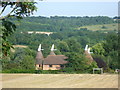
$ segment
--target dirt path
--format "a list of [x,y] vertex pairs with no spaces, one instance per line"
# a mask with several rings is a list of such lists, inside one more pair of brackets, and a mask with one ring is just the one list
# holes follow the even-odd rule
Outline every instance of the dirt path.
[[2,74],[2,87],[5,88],[118,88],[118,77],[117,73],[116,75],[110,74],[112,75],[106,75],[102,74],[104,75],[86,74]]

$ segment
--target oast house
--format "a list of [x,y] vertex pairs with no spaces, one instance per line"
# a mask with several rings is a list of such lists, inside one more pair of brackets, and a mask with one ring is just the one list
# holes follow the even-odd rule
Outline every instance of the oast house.
[[54,43],[52,46],[51,50],[50,55],[48,55],[45,59],[42,53],[43,48],[42,50],[41,48],[41,44],[40,43],[36,57],[36,63],[35,61],[36,70],[59,70],[65,68],[64,64],[68,63],[69,62],[64,60],[66,59],[69,58],[64,55],[57,55],[53,52],[57,49],[54,49]]

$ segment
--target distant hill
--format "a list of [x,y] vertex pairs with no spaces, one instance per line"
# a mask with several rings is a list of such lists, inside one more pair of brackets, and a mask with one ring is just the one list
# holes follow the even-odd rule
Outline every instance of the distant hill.
[[[113,18],[108,17],[104,16],[99,16],[91,17],[85,16],[87,17],[72,17],[56,16],[48,18],[49,17],[44,17],[38,16],[40,17],[27,17],[23,18],[19,23],[16,19],[13,19],[15,24],[17,25],[19,31],[37,31],[52,32],[67,32],[73,30],[71,31],[79,29],[78,27],[82,27],[87,26],[87,28],[94,31],[95,30],[101,30],[105,29],[105,28],[106,27],[101,28],[105,23],[105,27],[106,25],[106,23],[108,28],[107,29],[108,31],[110,26],[110,31],[111,30],[114,29],[112,30],[116,29],[114,25],[117,25],[113,23],[115,23],[114,19],[113,21]],[[112,29],[111,27],[113,24],[113,28]],[[95,27],[93,26],[94,24],[95,26]]]

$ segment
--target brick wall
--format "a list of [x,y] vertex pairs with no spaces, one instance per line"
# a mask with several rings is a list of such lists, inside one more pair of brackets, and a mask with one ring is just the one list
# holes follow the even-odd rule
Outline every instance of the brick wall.
[[50,65],[43,65],[43,70],[60,70],[61,68],[61,66],[59,65],[51,65],[51,68]]

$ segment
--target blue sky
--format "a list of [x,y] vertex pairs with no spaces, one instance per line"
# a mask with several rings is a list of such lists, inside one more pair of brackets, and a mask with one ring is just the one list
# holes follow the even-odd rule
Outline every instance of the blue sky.
[[118,2],[38,2],[37,6],[38,8],[37,12],[34,13],[34,16],[48,16],[46,17],[53,16],[106,16],[113,17],[118,15]]
[[[47,16],[45,17],[54,16],[69,16],[67,17],[72,16],[107,16],[111,17],[118,16],[118,2],[115,0],[114,2],[111,0],[111,2],[109,2],[106,0],[99,2],[101,1],[97,0],[97,2],[90,2],[90,0],[84,0],[84,2],[79,0],[81,2],[75,2],[78,0],[73,0],[75,1],[71,0],[69,3],[68,0],[66,0],[66,2],[62,0],[63,1],[55,0],[58,2],[54,2],[54,0],[50,0],[52,1],[43,1],[38,2],[38,4],[36,5],[38,9],[36,13],[35,11],[33,16]],[[3,16],[7,14],[7,13],[11,11],[9,7],[8,7],[4,13],[2,14]]]

